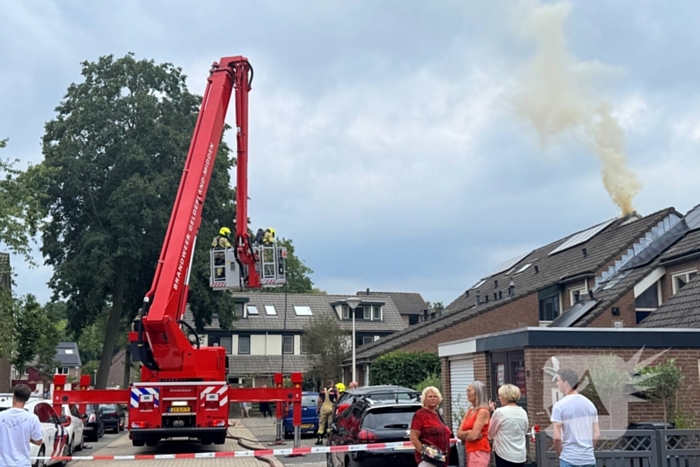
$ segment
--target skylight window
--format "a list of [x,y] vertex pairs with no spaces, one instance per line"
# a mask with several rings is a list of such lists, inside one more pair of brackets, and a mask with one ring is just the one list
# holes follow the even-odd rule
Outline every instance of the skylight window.
[[312,312],[310,307],[308,306],[294,306],[294,310],[297,316],[312,316]]
[[595,226],[589,229],[574,235],[568,239],[558,247],[549,253],[550,256],[557,253],[586,242],[598,234],[615,221],[615,218]]
[[65,354],[73,354],[73,349],[65,349]]
[[528,255],[530,253],[526,253],[513,258],[508,260],[501,263],[493,269],[484,277],[488,278],[507,270],[513,267]]
[[277,315],[277,313],[275,307],[273,306],[266,305],[265,307],[265,311],[267,315]]
[[249,305],[247,308],[249,316],[250,315],[259,315],[259,313],[257,308],[258,307]]
[[534,260],[530,262],[521,267],[516,273],[517,274],[524,272],[527,269],[534,263]]
[[477,284],[472,287],[474,289],[476,289],[482,285],[486,282],[486,279],[482,279],[482,280],[477,283]]

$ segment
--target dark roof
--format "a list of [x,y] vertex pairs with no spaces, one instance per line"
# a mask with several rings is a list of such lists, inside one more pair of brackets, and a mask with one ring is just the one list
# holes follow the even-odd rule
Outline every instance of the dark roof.
[[357,291],[357,296],[361,298],[364,296],[379,297],[377,296],[390,297],[396,306],[401,315],[418,315],[422,314],[423,310],[428,308],[428,305],[422,297],[420,293],[398,292],[389,292],[369,291],[369,295],[367,291]]
[[[276,373],[282,371],[282,355],[276,355],[268,356],[262,355],[229,355],[229,375],[241,376],[242,375],[267,375]],[[297,372],[306,373],[311,368],[311,364],[306,355],[284,355],[284,373]]]
[[[231,328],[235,331],[259,331],[284,330],[286,325],[286,331],[303,331],[309,324],[314,316],[324,315],[331,315],[338,319],[341,326],[350,330],[352,321],[340,319],[334,310],[332,304],[342,302],[349,296],[345,295],[298,294],[287,294],[287,309],[285,325],[285,295],[281,293],[244,293],[239,292],[231,294],[238,299],[248,299],[247,306],[256,306],[259,315],[254,315],[234,321]],[[390,297],[372,297],[362,302],[369,304],[383,304],[383,318],[382,322],[355,320],[357,331],[394,332],[404,329],[406,325]],[[313,316],[297,316],[294,306],[308,306],[311,310]],[[205,327],[206,330],[219,329],[219,323],[217,318],[213,318],[211,325]],[[268,315],[265,310],[265,306],[274,306],[277,314],[273,315]],[[193,323],[193,316],[188,307],[184,318],[188,322]]]
[[[681,216],[674,208],[668,208],[641,218],[629,217],[617,219],[599,233],[580,245],[549,255],[553,251],[569,239],[581,231],[534,250],[511,267],[488,278],[479,289],[482,296],[489,294],[489,303],[476,304],[477,289],[469,289],[469,296],[462,294],[449,305],[442,316],[383,338],[366,346],[355,355],[357,359],[370,358],[392,351],[421,338],[457,324],[553,285],[573,281],[586,276],[591,277],[604,266],[632,246],[637,239],[670,214]],[[604,294],[600,293],[601,297],[618,292],[627,282],[622,282]],[[515,285],[514,297],[508,297],[508,288],[511,278]],[[493,302],[493,292],[502,292],[502,299]],[[533,264],[518,274],[520,268],[529,263]],[[582,248],[586,248],[586,256],[582,253]],[[539,266],[536,272],[534,265]],[[496,288],[494,280],[499,284]]]
[[77,367],[81,366],[81,362],[77,343],[73,342],[59,342],[56,351],[56,359],[62,366],[67,367]]
[[700,254],[700,230],[695,230],[688,233],[674,245],[663,253],[660,258],[664,262],[670,262],[692,254]]
[[700,328],[700,275],[695,277],[673,296],[653,312],[643,321],[637,326],[643,328]]

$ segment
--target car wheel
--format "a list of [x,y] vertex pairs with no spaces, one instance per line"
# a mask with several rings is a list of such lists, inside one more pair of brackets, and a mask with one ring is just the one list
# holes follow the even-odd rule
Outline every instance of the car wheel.
[[[71,452],[72,450],[70,445],[66,443],[63,448],[62,456],[65,457],[71,457]],[[59,464],[65,467],[68,463],[70,461],[63,461]]]
[[[31,466],[34,467],[44,467],[45,464],[45,460],[41,459],[36,459],[35,463]],[[45,448],[42,444],[38,452],[38,457],[43,457],[45,454]]]
[[68,456],[72,456],[73,452],[74,441],[74,437],[72,436],[70,440],[66,445],[66,446],[68,449]]

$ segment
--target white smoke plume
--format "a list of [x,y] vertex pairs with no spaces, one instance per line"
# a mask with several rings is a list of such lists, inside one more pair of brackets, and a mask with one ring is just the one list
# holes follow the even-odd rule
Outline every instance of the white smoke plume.
[[568,49],[564,31],[564,24],[571,10],[571,6],[568,2],[532,7],[523,24],[525,34],[535,39],[539,47],[538,52],[525,69],[513,101],[516,113],[530,122],[539,133],[541,146],[546,145],[551,138],[567,130],[582,131],[593,150],[602,163],[602,182],[613,201],[620,209],[623,216],[634,212],[632,201],[642,186],[636,175],[627,165],[623,130],[612,115],[609,104],[592,93],[592,80],[607,68],[597,62],[583,62],[572,56]]

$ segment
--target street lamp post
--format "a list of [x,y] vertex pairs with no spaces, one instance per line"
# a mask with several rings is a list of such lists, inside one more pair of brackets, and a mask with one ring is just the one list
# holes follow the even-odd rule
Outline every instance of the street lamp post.
[[357,306],[361,303],[361,299],[357,297],[350,297],[345,300],[347,304],[351,310],[352,320],[352,381],[357,381],[356,376],[356,338],[355,315],[355,310]]

